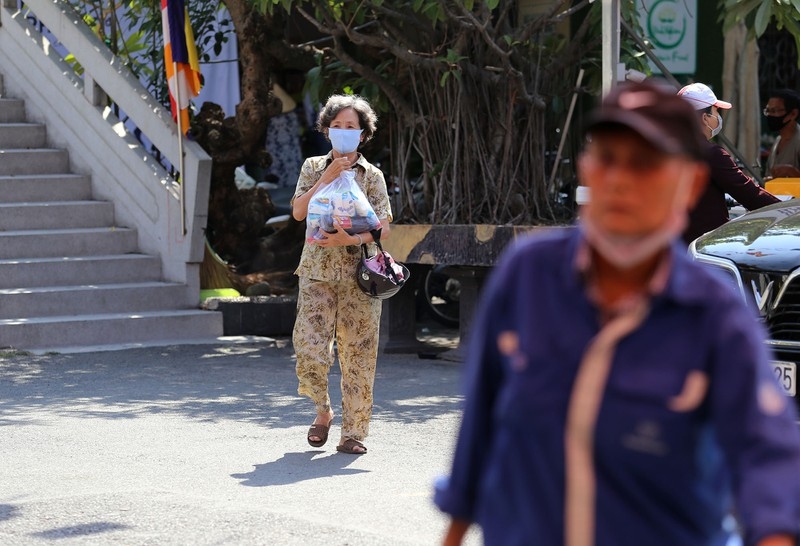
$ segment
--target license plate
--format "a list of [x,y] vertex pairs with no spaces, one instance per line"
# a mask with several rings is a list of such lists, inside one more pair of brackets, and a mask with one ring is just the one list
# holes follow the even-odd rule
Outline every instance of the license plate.
[[789,396],[796,396],[796,367],[797,369],[796,363],[784,361],[772,361],[773,370],[778,381]]

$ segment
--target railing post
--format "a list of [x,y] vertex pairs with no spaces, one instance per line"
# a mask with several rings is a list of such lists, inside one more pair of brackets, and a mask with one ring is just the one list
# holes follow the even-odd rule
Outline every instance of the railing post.
[[86,70],[84,73],[84,95],[89,102],[94,106],[98,106],[105,105],[107,101],[107,96],[100,86],[96,82],[92,76]]
[[[0,0],[0,7],[5,8],[9,8],[9,9],[17,7],[17,0]],[[2,21],[2,17],[0,14],[0,25],[1,27],[3,23]]]

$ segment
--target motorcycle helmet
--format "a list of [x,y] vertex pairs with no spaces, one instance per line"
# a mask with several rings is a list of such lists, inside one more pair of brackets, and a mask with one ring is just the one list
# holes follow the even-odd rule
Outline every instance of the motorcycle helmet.
[[[356,280],[359,287],[366,295],[379,299],[386,299],[397,293],[410,278],[410,272],[404,264],[394,261],[388,253],[383,250],[380,241],[380,230],[371,231],[378,248],[378,254],[369,258],[366,245],[361,245],[362,257],[356,272]],[[392,263],[400,267],[401,273],[397,273],[391,265]],[[376,265],[379,254],[383,257],[381,266]]]
[[403,264],[395,262],[402,270],[402,275],[397,275],[392,268],[387,268],[387,273],[381,273],[368,266],[368,260],[375,260],[376,256],[371,257],[363,257],[359,265],[357,272],[357,284],[366,295],[379,299],[386,299],[397,293],[409,279],[410,273],[407,267]]

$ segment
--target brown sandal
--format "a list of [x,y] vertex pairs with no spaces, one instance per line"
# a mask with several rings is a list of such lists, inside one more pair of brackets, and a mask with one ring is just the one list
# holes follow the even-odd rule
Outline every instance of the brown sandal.
[[[307,436],[308,443],[313,447],[322,447],[327,441],[330,428],[333,421],[332,417],[328,424],[329,425],[317,424],[313,424],[309,429]],[[320,439],[315,441],[310,438],[316,437]]]
[[[351,438],[346,440],[343,444],[337,446],[337,451],[339,452],[356,455],[361,455],[367,453],[367,448],[360,442],[356,440]],[[354,449],[358,447],[364,449],[362,451]]]

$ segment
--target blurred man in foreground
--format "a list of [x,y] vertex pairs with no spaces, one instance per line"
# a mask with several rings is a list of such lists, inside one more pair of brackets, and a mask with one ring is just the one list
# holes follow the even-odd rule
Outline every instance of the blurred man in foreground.
[[436,485],[435,503],[452,518],[443,544],[458,545],[471,522],[480,524],[486,545],[587,546],[723,546],[737,530],[724,522],[736,513],[746,546],[795,546],[800,526],[800,447],[794,409],[773,376],[763,342],[763,332],[739,296],[700,265],[691,261],[679,240],[689,211],[704,189],[708,176],[707,145],[693,108],[672,90],[643,82],[615,88],[592,117],[579,167],[580,182],[591,189],[591,199],[582,212],[579,228],[520,240],[500,259],[485,290],[467,354],[465,409],[450,476]]

